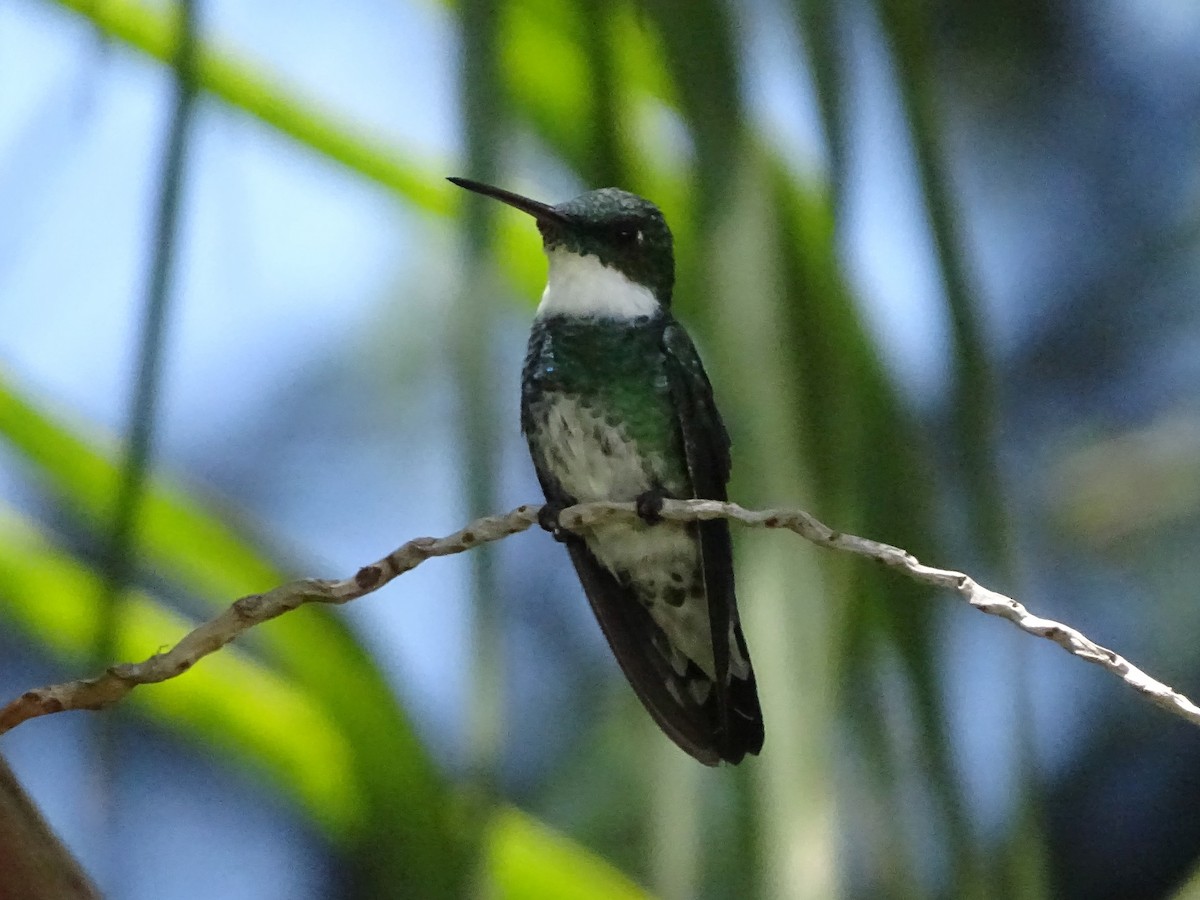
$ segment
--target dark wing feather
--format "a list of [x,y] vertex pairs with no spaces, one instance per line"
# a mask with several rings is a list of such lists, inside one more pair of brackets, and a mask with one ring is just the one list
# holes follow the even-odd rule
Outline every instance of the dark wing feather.
[[[712,716],[707,704],[681,703],[679,697],[686,697],[687,681],[703,675],[692,663],[684,676],[678,675],[671,667],[666,656],[655,645],[655,637],[663,633],[647,611],[590,552],[583,540],[573,537],[567,540],[567,547],[593,611],[623,672],[647,710],[662,730],[687,753],[706,765],[716,766],[724,756],[718,747],[714,746]],[[677,692],[673,696],[667,685],[674,685]]]
[[[765,735],[752,667],[743,679],[732,675],[729,670],[729,637],[731,629],[741,655],[750,662],[738,616],[734,586],[731,542],[727,520],[720,519],[698,523],[714,653],[718,713],[720,718],[721,756],[735,763],[747,753],[759,753]],[[663,346],[673,404],[678,413],[679,429],[695,498],[725,500],[731,464],[729,435],[715,406],[711,385],[690,336],[676,323],[669,320],[663,334]]]

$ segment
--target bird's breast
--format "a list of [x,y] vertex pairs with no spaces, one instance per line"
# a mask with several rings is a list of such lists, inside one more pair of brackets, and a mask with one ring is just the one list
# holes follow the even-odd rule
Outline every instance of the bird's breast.
[[660,477],[663,469],[661,454],[638,445],[620,419],[578,396],[554,391],[530,406],[534,429],[530,436],[545,468],[571,496],[582,502],[599,500],[630,501],[651,488]]

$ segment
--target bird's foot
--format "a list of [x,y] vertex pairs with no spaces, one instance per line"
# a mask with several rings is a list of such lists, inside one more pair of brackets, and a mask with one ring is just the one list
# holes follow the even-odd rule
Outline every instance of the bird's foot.
[[567,534],[561,525],[559,519],[561,513],[567,506],[547,501],[539,510],[537,518],[539,526],[551,535],[557,542],[566,542]]
[[637,514],[647,525],[654,525],[660,523],[662,519],[661,513],[664,505],[665,495],[659,487],[644,492],[637,497],[635,502]]

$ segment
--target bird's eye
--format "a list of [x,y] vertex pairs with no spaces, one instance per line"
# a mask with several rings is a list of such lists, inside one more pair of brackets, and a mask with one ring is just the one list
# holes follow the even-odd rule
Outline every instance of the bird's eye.
[[643,240],[643,235],[641,230],[631,225],[623,225],[617,227],[613,233],[614,237],[620,242],[624,244],[641,244]]

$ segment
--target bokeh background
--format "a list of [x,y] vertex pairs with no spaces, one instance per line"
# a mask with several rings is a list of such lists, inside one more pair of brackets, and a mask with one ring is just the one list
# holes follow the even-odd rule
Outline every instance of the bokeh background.
[[[470,175],[553,202],[611,183],[656,199],[678,235],[677,312],[697,338],[735,441],[734,497],[747,505],[803,505],[835,527],[899,544],[1073,624],[1194,697],[1200,690],[1200,303],[1200,6],[1192,0],[731,0],[193,1],[15,0],[0,5],[0,680],[4,696],[151,654],[235,598],[301,575],[343,577],[411,536],[451,532],[476,515],[539,499],[517,424],[519,366],[545,266],[529,221],[454,190],[442,176]],[[294,611],[112,713],[52,715],[5,735],[0,750],[107,895],[114,898],[661,897],[1144,898],[1200,896],[1200,736],[1097,669],[866,563],[819,553],[790,535],[737,532],[739,592],[767,718],[765,753],[735,769],[703,770],[657,733],[619,676],[560,548],[539,532],[426,565],[348,608]]]

